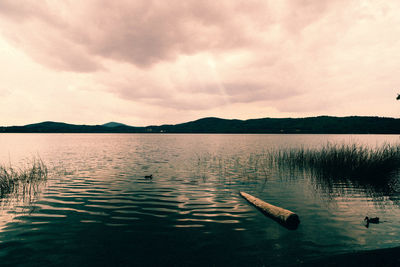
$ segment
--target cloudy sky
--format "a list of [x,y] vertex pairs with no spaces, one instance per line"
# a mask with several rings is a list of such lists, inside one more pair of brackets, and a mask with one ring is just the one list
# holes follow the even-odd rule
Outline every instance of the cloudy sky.
[[178,123],[209,116],[244,119],[266,117],[300,117],[322,115],[346,116],[351,115],[363,115],[400,117],[400,102],[395,99],[400,90],[400,1],[374,0],[290,0],[284,1],[268,0],[156,1],[106,0],[64,1],[0,0],[0,125],[20,125],[48,120],[84,124],[99,124],[111,121],[117,121],[137,126],[167,123]]

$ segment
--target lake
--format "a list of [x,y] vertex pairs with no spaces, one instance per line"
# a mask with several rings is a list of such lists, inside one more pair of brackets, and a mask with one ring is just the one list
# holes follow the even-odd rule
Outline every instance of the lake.
[[[47,181],[39,184],[28,194],[12,194],[1,199],[0,224],[0,260],[2,265],[24,265],[111,266],[142,265],[157,266],[174,265],[181,266],[244,265],[251,266],[274,265],[291,265],[345,252],[394,247],[400,245],[400,191],[397,183],[390,191],[376,191],[349,183],[326,184],[313,178],[305,171],[287,171],[261,164],[266,150],[284,147],[317,147],[327,143],[355,143],[374,146],[386,143],[400,143],[399,135],[266,135],[184,134],[0,134],[0,165],[26,166],[34,157],[40,157],[50,170]],[[261,213],[239,196],[238,191],[244,191],[275,205],[291,210],[299,215],[301,222],[297,230],[288,230]],[[363,220],[365,216],[380,217],[383,223],[365,227]],[[153,180],[144,179],[152,173]]]

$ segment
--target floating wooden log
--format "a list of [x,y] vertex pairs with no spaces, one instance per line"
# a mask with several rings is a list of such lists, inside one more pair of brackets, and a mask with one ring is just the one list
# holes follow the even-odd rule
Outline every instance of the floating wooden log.
[[288,210],[272,205],[244,192],[239,192],[241,196],[256,207],[262,212],[269,217],[273,219],[285,227],[292,230],[297,229],[300,222],[298,215]]

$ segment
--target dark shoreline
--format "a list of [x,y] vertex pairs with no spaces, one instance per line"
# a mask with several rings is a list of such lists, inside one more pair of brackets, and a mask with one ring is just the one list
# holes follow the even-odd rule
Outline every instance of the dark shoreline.
[[377,266],[381,267],[388,266],[400,266],[400,245],[399,247],[380,249],[371,250],[363,251],[357,251],[348,253],[333,255],[310,261],[304,262],[294,266],[353,266],[351,267],[361,266],[365,267],[372,266]]
[[39,123],[22,126],[16,126],[0,127],[0,133],[166,133],[221,134],[400,134],[400,118],[371,117],[361,116],[340,117],[322,116],[317,117],[297,118],[267,118],[243,120],[236,120],[216,118],[205,118],[194,121],[172,125],[167,125],[136,127],[118,123],[108,123],[101,125],[79,125],[48,121]]

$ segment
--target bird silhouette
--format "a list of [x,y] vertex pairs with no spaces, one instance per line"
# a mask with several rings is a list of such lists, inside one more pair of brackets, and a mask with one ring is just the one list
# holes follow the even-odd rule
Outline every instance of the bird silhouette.
[[399,93],[396,99],[396,100],[400,100],[400,95]]
[[367,215],[367,217],[365,217],[364,221],[366,221],[368,223],[373,223],[378,224],[379,222],[379,217],[371,218],[370,219]]
[[371,218],[370,219],[367,215],[367,217],[365,217],[364,221],[366,222],[365,227],[368,228],[370,223],[377,224],[379,224],[380,220],[379,222],[379,217]]

